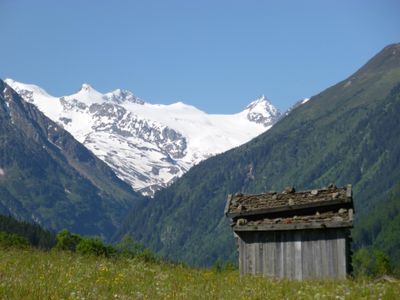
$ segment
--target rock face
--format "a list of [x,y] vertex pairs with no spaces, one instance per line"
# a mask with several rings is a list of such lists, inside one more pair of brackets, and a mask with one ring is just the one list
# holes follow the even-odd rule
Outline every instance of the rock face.
[[246,107],[247,112],[247,117],[249,121],[261,124],[265,127],[270,127],[276,123],[282,115],[277,108],[276,108],[268,101],[264,95],[263,95],[251,103]]
[[118,176],[143,194],[152,196],[155,191],[170,184],[189,170],[192,166],[209,157],[240,145],[269,129],[281,117],[281,113],[263,96],[255,100],[242,112],[231,115],[211,115],[180,102],[169,105],[156,105],[147,103],[134,96],[131,92],[119,89],[105,94],[100,93],[87,84],[83,84],[80,90],[73,95],[61,97],[53,97],[38,86],[20,83],[7,78],[6,82],[11,86],[27,101],[37,106],[44,114],[63,127],[114,170]]
[[[58,230],[65,228],[81,234],[101,236],[106,239],[110,237],[120,224],[121,220],[137,199],[141,198],[140,194],[135,193],[128,184],[119,179],[111,169],[61,127],[49,119],[33,105],[25,101],[9,86],[0,79],[0,214],[11,215],[18,219],[38,223],[49,229]],[[33,93],[25,92],[27,97]]]

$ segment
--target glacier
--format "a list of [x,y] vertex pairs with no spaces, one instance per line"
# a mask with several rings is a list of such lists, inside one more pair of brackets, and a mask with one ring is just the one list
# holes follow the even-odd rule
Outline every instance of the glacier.
[[228,115],[206,113],[193,106],[179,102],[168,105],[148,103],[135,96],[132,92],[120,89],[106,93],[100,93],[88,84],[82,84],[80,90],[74,94],[60,97],[53,96],[37,85],[18,82],[11,78],[4,81],[13,88],[26,101],[32,103],[48,117],[59,124],[113,169],[117,176],[131,185],[135,190],[152,197],[156,191],[169,185],[195,165],[209,157],[241,145],[269,129],[282,117],[281,112],[271,104],[264,95],[251,102],[242,112]]

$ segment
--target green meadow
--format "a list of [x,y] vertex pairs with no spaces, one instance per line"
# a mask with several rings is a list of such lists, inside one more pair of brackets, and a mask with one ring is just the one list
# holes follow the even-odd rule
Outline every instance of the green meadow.
[[148,262],[141,258],[130,259],[122,257],[109,258],[96,256],[84,255],[67,251],[52,250],[48,252],[29,248],[25,249],[0,249],[0,299],[398,299],[400,292],[400,284],[399,280],[351,279],[343,281],[315,280],[302,282],[278,280],[252,276],[240,277],[237,270],[219,271],[215,269],[196,269],[185,266],[163,262]]

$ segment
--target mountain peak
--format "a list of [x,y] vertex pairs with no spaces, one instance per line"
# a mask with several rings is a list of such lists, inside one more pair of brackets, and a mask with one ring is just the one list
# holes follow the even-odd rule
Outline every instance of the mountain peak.
[[87,83],[83,83],[81,87],[80,92],[83,91],[85,92],[96,91],[91,85]]
[[269,101],[263,94],[261,96],[254,100],[246,107],[245,112],[247,115],[247,119],[253,122],[258,123],[262,123],[266,127],[272,126],[281,116],[281,112],[269,102]]
[[4,82],[9,85],[11,86],[11,85],[16,83],[16,81],[10,78],[6,78],[5,80],[4,78]]
[[389,45],[382,49],[379,53],[374,56],[363,66],[354,74],[350,78],[354,83],[354,79],[359,78],[365,78],[376,72],[386,72],[389,70],[399,69],[400,65],[400,43],[399,43]]
[[10,78],[5,79],[4,82],[18,93],[23,95],[25,99],[28,98],[32,98],[32,94],[35,94],[36,96],[47,97],[51,97],[44,89],[36,85],[32,84],[26,84],[22,83]]
[[87,83],[83,83],[80,89],[77,93],[67,96],[63,97],[66,99],[74,99],[84,103],[88,105],[95,103],[100,103],[104,102],[103,98],[103,94],[96,90],[90,85]]
[[108,100],[109,101],[121,104],[121,103],[125,102],[129,102],[139,104],[144,104],[144,101],[143,101],[135,96],[131,91],[119,88],[111,92],[104,94],[104,99]]
[[270,104],[268,100],[265,96],[266,95],[261,95],[249,104],[246,108],[247,109],[251,110],[258,106],[265,106],[266,103]]

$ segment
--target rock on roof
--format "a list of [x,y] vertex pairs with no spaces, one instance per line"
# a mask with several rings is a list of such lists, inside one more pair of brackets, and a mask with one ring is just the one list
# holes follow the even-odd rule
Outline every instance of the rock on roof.
[[247,231],[267,231],[330,228],[344,228],[352,227],[353,215],[353,206],[351,185],[341,188],[337,188],[334,184],[326,188],[315,190],[295,192],[294,188],[287,188],[284,192],[280,193],[271,192],[262,194],[250,195],[244,195],[240,193],[228,196],[225,212],[226,216],[232,218],[232,225],[234,232]]
[[351,185],[342,188],[338,188],[333,185],[326,188],[299,192],[295,192],[294,188],[287,188],[283,193],[270,192],[261,194],[247,195],[237,193],[233,195],[229,195],[225,210],[225,216],[233,218],[244,216],[265,215],[288,211],[295,211],[305,209],[315,208],[338,205],[339,204],[349,204],[352,208],[352,194]]
[[329,228],[352,227],[353,213],[352,209],[339,208],[341,209],[326,211],[321,213],[317,212],[312,215],[295,215],[283,217],[265,218],[254,220],[242,218],[237,219],[235,223],[232,224],[234,231],[270,231],[285,230],[306,229]]

